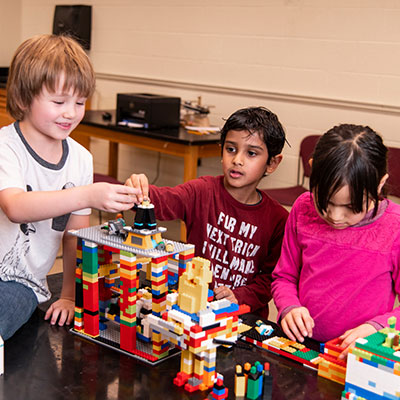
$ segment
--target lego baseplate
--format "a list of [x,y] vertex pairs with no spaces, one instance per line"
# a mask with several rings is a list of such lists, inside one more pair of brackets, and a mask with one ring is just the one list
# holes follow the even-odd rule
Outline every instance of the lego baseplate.
[[[146,250],[141,248],[123,244],[123,240],[121,237],[114,235],[110,235],[106,230],[102,229],[102,225],[85,228],[77,230],[69,230],[68,233],[79,238],[120,250],[122,250],[133,253],[140,256],[156,258],[166,256],[170,256],[174,254],[188,250],[193,249],[194,245],[171,241],[174,247],[173,252],[168,252],[163,250],[159,250],[155,248]],[[160,227],[160,232],[164,232]]]
[[318,371],[319,352],[306,347],[305,345],[292,341],[289,339],[277,336],[261,335],[253,328],[245,333],[241,338],[241,339],[253,344],[263,349],[273,353],[290,359],[302,364],[307,367]]
[[101,330],[98,337],[93,337],[82,332],[77,331],[73,328],[69,329],[71,333],[78,336],[111,349],[132,358],[137,359],[149,365],[156,365],[168,359],[177,356],[182,351],[172,346],[171,345],[168,355],[160,359],[152,356],[152,344],[137,340],[136,343],[137,348],[135,354],[121,349],[119,340],[119,329],[117,324],[112,323],[108,325],[107,330]]

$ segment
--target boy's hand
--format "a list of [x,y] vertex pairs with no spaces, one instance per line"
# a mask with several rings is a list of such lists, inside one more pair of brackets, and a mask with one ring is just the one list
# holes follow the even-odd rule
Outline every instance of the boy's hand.
[[304,307],[296,307],[289,311],[281,321],[281,326],[284,332],[290,339],[294,341],[303,342],[305,337],[312,337],[312,330],[314,326],[314,321],[310,315],[308,309]]
[[214,289],[214,296],[216,300],[224,299],[225,298],[231,302],[234,303],[238,304],[238,302],[236,298],[231,289],[230,290],[227,286],[221,285],[223,286],[219,286]]
[[75,304],[73,300],[61,298],[52,304],[48,309],[45,315],[44,319],[46,320],[50,319],[50,324],[55,325],[58,319],[58,325],[63,327],[64,323],[68,325],[72,323],[74,316],[74,312]]
[[141,193],[142,194],[138,196],[139,203],[140,203],[144,200],[149,200],[149,184],[147,176],[143,174],[133,174],[126,180],[125,185],[136,189],[140,189]]
[[131,209],[136,203],[140,203],[141,191],[132,187],[122,185],[105,183],[106,182],[98,182],[91,185],[91,203],[92,207],[107,212],[114,213]]
[[342,335],[338,338],[342,340],[341,347],[342,351],[338,357],[340,359],[346,359],[349,349],[354,346],[356,339],[363,338],[377,332],[377,330],[370,324],[366,323],[358,326],[358,327],[348,330]]

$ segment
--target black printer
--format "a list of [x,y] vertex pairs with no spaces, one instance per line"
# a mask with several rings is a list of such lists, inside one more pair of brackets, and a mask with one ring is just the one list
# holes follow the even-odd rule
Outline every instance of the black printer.
[[117,95],[117,103],[116,118],[117,124],[130,127],[142,127],[146,129],[175,128],[179,127],[180,119],[180,105],[181,99],[177,97],[171,97],[160,95],[144,93],[121,93]]

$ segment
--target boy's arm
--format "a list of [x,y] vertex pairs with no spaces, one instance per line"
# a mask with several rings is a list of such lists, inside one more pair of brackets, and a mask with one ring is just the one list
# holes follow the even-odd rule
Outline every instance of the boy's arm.
[[60,299],[53,303],[46,312],[45,318],[46,320],[50,318],[50,322],[53,326],[58,321],[58,325],[70,324],[72,321],[74,316],[75,298],[75,279],[76,257],[76,251],[77,239],[75,236],[68,234],[68,230],[73,229],[79,229],[89,226],[89,215],[71,215],[64,234],[62,243],[63,247],[63,281]]
[[139,190],[123,185],[113,185],[106,183],[96,183],[93,184],[54,191],[31,191],[27,192],[19,188],[8,188],[0,191],[0,207],[10,220],[15,223],[22,223],[33,222],[48,219],[75,211],[87,208],[94,208],[109,212],[117,212],[130,209],[138,200],[137,196]]

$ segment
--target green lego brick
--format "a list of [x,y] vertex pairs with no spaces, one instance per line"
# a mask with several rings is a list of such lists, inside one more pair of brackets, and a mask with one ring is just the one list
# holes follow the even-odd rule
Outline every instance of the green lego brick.
[[319,356],[319,352],[315,351],[310,349],[310,350],[306,352],[300,351],[299,350],[291,354],[305,360],[310,361],[318,357]]
[[120,255],[126,256],[127,257],[134,258],[137,256],[134,253],[123,250],[121,250],[120,253]]
[[386,339],[386,335],[379,331],[365,338],[367,342],[365,343],[356,342],[356,347],[367,351],[384,357],[390,359],[394,361],[400,361],[400,357],[394,354],[394,350],[390,348],[382,346]]

